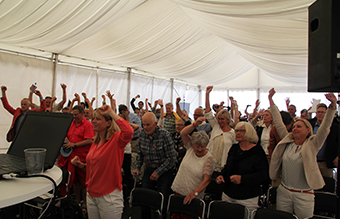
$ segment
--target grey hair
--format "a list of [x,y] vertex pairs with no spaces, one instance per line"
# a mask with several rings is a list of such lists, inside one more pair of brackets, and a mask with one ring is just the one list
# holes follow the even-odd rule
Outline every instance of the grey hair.
[[[254,128],[250,123],[246,122],[240,122],[236,124],[235,130],[236,130],[243,126],[245,127],[245,131],[244,140],[251,142],[256,144],[258,141],[258,136]],[[236,131],[235,133],[235,140],[236,138]]]
[[209,137],[206,133],[205,131],[197,131],[199,132],[194,132],[191,136],[190,143],[191,141],[191,145],[196,145],[194,144],[203,145],[207,145],[209,141]]
[[173,104],[170,102],[165,104],[167,105],[165,106],[171,106],[169,107],[173,108]]

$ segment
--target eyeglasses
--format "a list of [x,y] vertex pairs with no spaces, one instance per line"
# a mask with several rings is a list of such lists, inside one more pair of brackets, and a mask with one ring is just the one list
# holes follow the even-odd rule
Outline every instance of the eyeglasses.
[[323,111],[317,111],[316,113],[319,114],[323,114],[327,112]]
[[201,116],[205,116],[202,114],[195,114],[193,115],[198,117]]
[[237,129],[236,128],[235,133],[239,133],[243,134],[247,131],[245,130],[243,130]]
[[184,126],[184,124],[176,124],[176,126]]

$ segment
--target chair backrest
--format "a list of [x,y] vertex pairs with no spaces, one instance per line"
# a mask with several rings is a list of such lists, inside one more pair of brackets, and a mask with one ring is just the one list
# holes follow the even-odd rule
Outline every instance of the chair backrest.
[[314,214],[318,215],[318,214],[322,213],[322,215],[328,216],[332,216],[336,214],[337,206],[337,198],[336,194],[328,192],[325,192],[315,191],[315,197]]
[[266,206],[269,210],[270,209],[272,204],[276,204],[277,188],[279,187],[270,187],[268,190],[266,197]]
[[142,188],[136,188],[131,191],[130,200],[131,210],[136,207],[140,207],[149,209],[155,212],[160,216],[162,215],[164,197],[162,193],[150,189]]
[[315,191],[322,191],[326,192],[335,193],[336,187],[336,180],[334,178],[328,177],[323,177],[323,178],[325,182],[325,186],[322,188],[318,190]]
[[228,219],[243,219],[248,217],[249,213],[249,212],[248,208],[242,205],[238,204],[230,203],[224,201],[220,201],[216,200],[218,201],[212,201],[209,203],[207,215],[208,219],[219,219],[223,218]]
[[252,213],[252,217],[250,218],[257,219],[298,219],[295,215],[287,212],[277,210],[267,209],[255,209]]
[[205,204],[203,200],[195,198],[192,200],[190,204],[183,204],[183,199],[184,201],[185,196],[181,195],[173,194],[169,196],[169,198],[167,210],[167,215],[171,217],[172,214],[181,214],[189,216],[195,219],[199,219],[204,218],[205,208]]

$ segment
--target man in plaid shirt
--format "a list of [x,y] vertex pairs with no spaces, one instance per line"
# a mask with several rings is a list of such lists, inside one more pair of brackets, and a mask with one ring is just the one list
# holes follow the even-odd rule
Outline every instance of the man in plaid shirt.
[[164,196],[164,206],[167,206],[166,202],[171,192],[171,187],[173,180],[173,174],[176,158],[176,152],[174,148],[174,144],[171,136],[169,132],[164,129],[157,126],[157,120],[155,115],[151,112],[147,112],[142,118],[142,122],[143,128],[141,131],[139,138],[139,145],[137,159],[136,168],[133,172],[134,175],[139,175],[139,171],[144,161],[145,161],[146,165],[146,169],[142,181],[142,187],[155,190],[161,192]]

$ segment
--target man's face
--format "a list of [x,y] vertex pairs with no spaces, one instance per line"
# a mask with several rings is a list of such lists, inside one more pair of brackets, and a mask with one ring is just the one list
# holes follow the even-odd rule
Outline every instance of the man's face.
[[142,121],[142,125],[144,130],[147,135],[152,135],[155,131],[157,124],[157,122],[153,122],[150,120],[146,119],[145,120],[143,116]]
[[296,110],[294,106],[290,106],[288,107],[288,111],[294,118],[296,111]]
[[24,99],[21,101],[21,107],[23,112],[24,112],[28,111],[30,106],[30,102],[28,100]]
[[203,116],[203,111],[199,109],[196,109],[194,112],[194,120],[196,121],[199,117],[203,117],[204,115]]
[[144,103],[140,101],[138,104],[138,107],[141,109],[143,109]]
[[181,120],[179,120],[176,125],[176,130],[179,134],[183,129],[184,127],[184,122]]
[[45,98],[46,109],[47,107],[48,109],[51,105],[52,99],[48,98]]
[[79,110],[75,109],[73,111],[72,109],[73,116],[74,114],[74,119],[76,122],[80,122],[84,117],[84,113],[80,113]]
[[318,107],[320,108],[317,108],[316,117],[319,124],[321,123],[324,117],[326,112],[326,108],[322,107]]
[[89,109],[85,109],[85,118],[88,120],[92,119],[91,118],[91,114]]
[[302,113],[301,112],[300,117],[303,119],[308,119],[308,113],[306,111]]
[[172,113],[173,109],[170,105],[166,105],[166,113],[168,114]]

